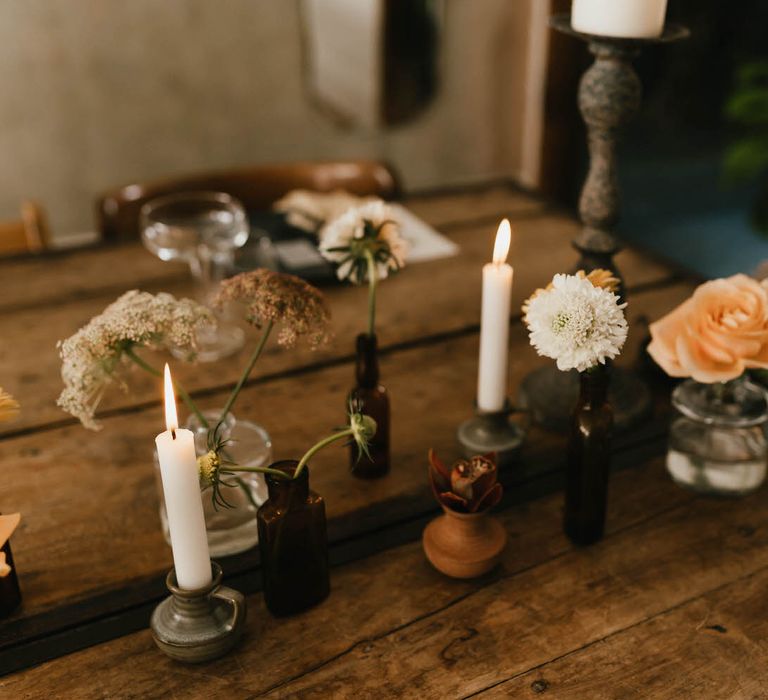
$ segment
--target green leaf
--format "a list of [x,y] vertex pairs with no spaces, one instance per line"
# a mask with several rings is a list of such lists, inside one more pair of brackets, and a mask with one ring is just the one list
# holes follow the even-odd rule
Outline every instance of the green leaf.
[[725,105],[725,113],[728,119],[736,123],[748,126],[759,125],[768,125],[768,87],[744,89],[732,95]]
[[768,171],[768,132],[765,135],[745,138],[731,145],[726,152],[724,163],[725,176],[732,181],[742,181],[753,180]]

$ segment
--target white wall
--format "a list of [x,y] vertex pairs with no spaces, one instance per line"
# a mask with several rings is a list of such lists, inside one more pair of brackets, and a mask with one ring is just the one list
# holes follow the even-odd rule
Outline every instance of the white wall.
[[0,218],[15,217],[20,199],[35,196],[47,206],[55,233],[60,236],[92,228],[92,203],[98,192],[119,184],[198,169],[290,159],[372,156],[386,158],[398,166],[409,189],[465,183],[520,172],[529,4],[539,0],[446,0],[440,91],[435,103],[414,123],[390,131],[342,132],[314,109],[303,88],[299,1],[291,0],[0,0]]

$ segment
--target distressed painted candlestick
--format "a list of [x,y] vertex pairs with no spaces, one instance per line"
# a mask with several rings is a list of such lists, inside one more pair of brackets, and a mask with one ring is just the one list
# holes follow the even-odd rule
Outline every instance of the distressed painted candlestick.
[[463,449],[464,455],[468,458],[477,455],[496,453],[496,462],[500,469],[509,466],[514,459],[524,439],[525,434],[522,428],[508,419],[512,410],[508,401],[501,411],[488,412],[475,409],[475,416],[460,425],[457,435]]
[[244,596],[236,590],[221,586],[222,570],[218,564],[212,561],[212,583],[195,591],[178,588],[174,569],[167,575],[166,583],[171,595],[156,607],[151,618],[151,631],[157,646],[172,659],[186,663],[200,663],[220,657],[232,649],[242,635],[246,616],[246,604]]
[[[688,37],[688,29],[678,25],[667,25],[660,37],[651,38],[618,38],[585,34],[572,29],[569,13],[552,17],[550,24],[556,30],[586,42],[596,60],[581,78],[578,94],[579,109],[587,126],[590,164],[579,202],[579,215],[583,226],[571,242],[581,256],[575,269],[589,272],[597,268],[610,270],[620,281],[618,293],[625,300],[626,294],[623,279],[613,260],[621,246],[615,235],[615,228],[619,218],[619,191],[617,174],[616,147],[620,130],[638,109],[641,102],[642,86],[631,62],[643,46],[673,42]],[[549,365],[526,376],[521,383],[520,402],[530,410],[533,421],[550,428],[561,430],[567,427],[578,393],[578,373],[564,373]],[[617,368],[611,388],[611,402],[614,406],[616,430],[621,430],[637,423],[651,410],[651,395],[645,384],[633,374]]]

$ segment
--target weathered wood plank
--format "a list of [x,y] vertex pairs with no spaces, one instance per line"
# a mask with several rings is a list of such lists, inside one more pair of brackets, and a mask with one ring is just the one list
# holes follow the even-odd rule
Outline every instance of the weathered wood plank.
[[[463,250],[460,256],[408,268],[380,286],[378,320],[382,346],[408,343],[435,336],[476,330],[479,319],[481,267],[489,258],[496,226],[485,225],[451,233]],[[70,419],[54,404],[61,387],[60,364],[54,344],[72,333],[118,295],[110,293],[109,298],[88,298],[48,308],[35,308],[0,316],[0,338],[8,339],[0,345],[0,375],[3,387],[22,400],[23,410],[21,420],[0,426],[0,433],[12,433]],[[511,259],[515,264],[513,310],[537,287],[546,283],[554,273],[571,267],[575,258],[568,245],[576,223],[561,216],[549,216],[517,222]],[[327,290],[334,318],[335,344],[316,353],[301,348],[285,353],[272,342],[258,366],[258,374],[262,376],[321,362],[334,362],[351,355],[355,335],[364,327],[365,290],[343,286]],[[234,383],[245,360],[242,356],[224,362],[188,367],[178,364],[175,374],[192,392]],[[671,277],[664,267],[635,252],[625,250],[618,258],[629,284],[635,287],[656,284]],[[104,409],[128,406],[155,400],[159,394],[155,380],[137,373],[128,394],[113,389],[103,403]],[[190,291],[185,284],[150,285],[149,289],[185,293]]]
[[[159,406],[108,418],[102,434],[88,434],[77,424],[37,434],[4,440],[0,468],[4,476],[4,487],[0,493],[0,511],[20,510],[25,517],[13,543],[25,593],[25,616],[154,575],[170,565],[170,553],[160,534],[151,454],[153,437],[163,427]],[[382,375],[393,396],[393,474],[373,483],[349,477],[343,449],[326,451],[313,463],[313,485],[326,497],[331,520],[354,516],[360,525],[381,526],[382,512],[394,519],[401,516],[396,503],[429,501],[423,459],[432,445],[449,461],[459,455],[455,441],[455,428],[470,412],[475,390],[477,337],[466,336],[425,347],[415,347],[383,356]],[[243,392],[237,414],[265,425],[272,435],[277,458],[295,457],[342,419],[345,392],[352,381],[349,364],[253,385]],[[655,314],[689,294],[689,285],[681,284],[636,295],[630,315],[633,330],[625,359],[632,360],[643,337],[637,317]],[[521,325],[513,325],[510,382],[515,387],[527,371],[546,362],[529,348]],[[524,453],[525,468],[534,470],[539,459],[561,454],[564,438],[532,429]],[[219,407],[224,399],[221,393],[205,398],[203,406]],[[369,524],[363,511],[376,509],[378,521]]]
[[529,195],[503,183],[492,185],[432,192],[414,193],[406,197],[404,204],[415,214],[432,225],[436,230],[452,229],[470,222],[486,221],[490,223],[505,217],[513,220],[541,213],[547,208],[546,202],[540,198]]
[[[498,574],[473,582],[454,581],[439,574],[426,563],[418,542],[333,570],[332,595],[323,605],[297,617],[277,621],[266,612],[260,595],[251,597],[247,638],[235,653],[220,661],[192,670],[170,662],[154,649],[148,631],[130,635],[0,680],[0,688],[21,696],[27,692],[45,694],[50,687],[71,698],[119,697],[125,687],[136,697],[182,694],[188,699],[208,697],[249,698],[303,674],[310,674],[355,649],[374,649],[378,639],[419,619],[453,607],[497,579]],[[521,574],[548,561],[558,561],[572,549],[560,528],[561,496],[556,495],[507,511],[502,516],[511,538],[501,567],[505,575]],[[609,538],[691,501],[690,496],[672,485],[658,463],[616,474],[612,487],[608,524]],[[359,697],[392,697],[396,696],[384,686],[374,694]],[[351,683],[345,692],[324,697],[349,697],[356,693]],[[288,688],[281,697],[295,697]],[[417,689],[401,697],[416,697]]]
[[[575,551],[515,576],[504,576],[430,615],[392,630],[388,635],[353,646],[315,670],[263,697],[374,697],[383,691],[397,697],[450,698],[466,697],[521,672],[535,668],[683,604],[738,578],[768,568],[768,507],[762,494],[737,502],[697,500],[604,541],[596,547]],[[677,655],[678,663],[684,666],[685,658]]]
[[[0,311],[90,297],[100,294],[115,293],[132,287],[165,284],[182,279],[188,274],[186,264],[163,263],[138,245],[117,247],[94,247],[89,249],[57,252],[9,260],[0,260],[0,274],[3,279],[3,293],[0,297]],[[543,203],[508,186],[500,184],[466,191],[454,191],[417,195],[404,202],[413,212],[439,230],[445,227],[452,229],[474,222],[491,220],[495,218],[528,216],[544,209]]]
[[606,700],[617,698],[624,700],[699,700],[703,698],[763,698],[768,687],[768,653],[764,641],[768,635],[768,571],[762,569],[710,593],[640,624],[594,643],[581,650],[503,683],[475,696],[484,699],[518,697],[543,697],[554,700]]

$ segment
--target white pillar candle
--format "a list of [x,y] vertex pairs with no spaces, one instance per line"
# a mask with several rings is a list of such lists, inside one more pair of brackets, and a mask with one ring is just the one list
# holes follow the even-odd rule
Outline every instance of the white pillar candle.
[[165,409],[167,430],[156,437],[156,445],[161,474],[177,582],[180,588],[189,590],[201,588],[210,584],[212,580],[211,566],[204,515],[201,500],[197,462],[193,434],[190,430],[179,429],[172,381],[169,368],[166,363],[164,376],[165,384]]
[[627,38],[652,38],[660,36],[663,30],[667,5],[667,0],[573,0],[571,15],[571,24],[574,30],[588,34]]
[[477,399],[477,406],[482,411],[491,412],[503,410],[507,394],[508,348],[509,324],[513,268],[505,262],[510,247],[511,231],[509,220],[504,219],[499,226],[496,237],[492,262],[483,266],[482,305]]

